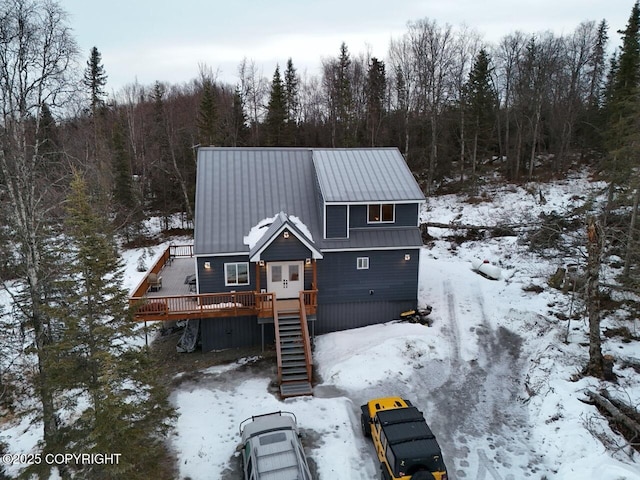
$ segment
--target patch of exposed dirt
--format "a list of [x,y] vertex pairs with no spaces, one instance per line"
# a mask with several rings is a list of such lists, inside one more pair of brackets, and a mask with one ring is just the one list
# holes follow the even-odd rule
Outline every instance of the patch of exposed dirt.
[[[193,380],[197,378],[196,372],[213,366],[229,364],[236,362],[241,358],[258,357],[256,361],[239,366],[234,370],[241,371],[252,369],[262,369],[263,364],[271,368],[275,364],[276,355],[275,348],[271,345],[266,346],[263,352],[260,347],[235,348],[218,351],[204,352],[198,349],[191,353],[177,353],[176,346],[182,334],[182,328],[163,335],[159,334],[155,340],[150,344],[151,353],[157,361],[160,371],[160,378],[163,383],[174,387],[185,381]],[[177,378],[175,377],[180,373],[184,374]]]

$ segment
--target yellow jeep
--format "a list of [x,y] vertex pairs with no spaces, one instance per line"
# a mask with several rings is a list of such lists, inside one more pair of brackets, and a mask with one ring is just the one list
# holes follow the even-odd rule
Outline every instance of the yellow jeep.
[[431,430],[427,424],[422,413],[407,400],[397,397],[388,397],[370,400],[367,404],[361,406],[361,423],[363,434],[367,437],[371,437],[379,460],[382,480],[448,480],[447,471],[442,456],[441,450]]

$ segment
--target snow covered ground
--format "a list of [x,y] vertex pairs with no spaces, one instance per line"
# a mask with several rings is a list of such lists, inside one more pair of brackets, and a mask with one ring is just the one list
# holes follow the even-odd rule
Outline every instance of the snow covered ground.
[[[173,400],[180,414],[172,444],[178,453],[180,478],[221,478],[234,469],[239,423],[248,416],[279,410],[294,411],[301,426],[313,440],[307,456],[315,462],[319,479],[377,479],[378,467],[372,445],[360,435],[358,406],[373,397],[398,394],[410,399],[423,410],[442,447],[451,479],[515,480],[524,478],[558,480],[640,480],[640,467],[628,447],[612,453],[593,433],[617,438],[593,407],[581,402],[584,389],[605,386],[638,404],[640,392],[635,374],[629,369],[615,370],[620,377],[618,385],[603,384],[595,379],[570,380],[587,361],[586,319],[571,322],[567,344],[564,340],[568,322],[558,320],[554,312],[569,313],[571,298],[545,286],[547,277],[562,263],[546,263],[520,245],[515,237],[501,237],[455,246],[443,238],[422,249],[420,262],[419,301],[432,306],[433,326],[394,322],[316,337],[314,357],[321,382],[315,389],[315,396],[280,400],[267,390],[270,380],[240,367],[248,361],[203,372],[197,383],[186,383],[174,393]],[[535,195],[518,188],[490,193],[492,200],[475,204],[462,203],[454,196],[431,198],[424,217],[443,224],[459,218],[463,224],[490,224],[497,219],[511,218],[512,223],[534,219],[540,211],[560,213],[582,202],[601,185],[586,183],[584,176],[553,186],[541,186],[546,203],[541,204],[538,190]],[[493,282],[475,273],[470,266],[475,259],[487,259],[503,268],[501,279]],[[621,357],[638,358],[639,346],[607,339],[603,351]],[[542,293],[525,292],[522,288],[533,284],[545,287]]]
[[[319,336],[315,339],[314,362],[321,381],[315,388],[315,396],[280,400],[270,387],[273,375],[253,366],[261,363],[260,358],[243,358],[231,364],[212,367],[185,377],[170,397],[180,414],[170,443],[178,458],[179,479],[238,478],[238,424],[249,416],[279,410],[294,411],[319,479],[353,480],[378,478],[378,465],[371,443],[360,435],[359,406],[371,398],[398,394],[412,400],[423,412],[439,440],[451,480],[543,480],[640,480],[640,468],[629,448],[607,449],[599,438],[610,438],[625,446],[593,407],[583,403],[585,389],[605,387],[636,405],[640,403],[640,383],[632,369],[615,368],[619,383],[613,385],[590,378],[571,381],[587,360],[587,323],[584,316],[568,325],[555,314],[583,309],[568,296],[546,286],[547,277],[568,259],[543,260],[529,251],[512,236],[456,244],[442,236],[447,232],[430,229],[435,241],[420,251],[419,302],[431,305],[433,326],[394,322]],[[534,219],[539,212],[562,211],[582,203],[600,185],[588,183],[583,176],[529,193],[518,187],[490,191],[482,203],[465,203],[455,196],[429,198],[423,218],[443,223],[456,220],[468,224],[490,224],[506,217],[517,223]],[[36,443],[23,423],[1,432],[11,451],[28,452]],[[604,338],[603,351],[619,358],[639,358],[640,345]],[[485,258],[503,270],[497,282],[478,275],[471,268],[472,261]],[[133,290],[144,274],[134,270],[141,251],[127,252],[127,285]],[[541,294],[523,290],[532,284],[543,287]],[[606,319],[602,326],[617,326],[618,319]],[[156,247],[150,257],[161,254],[163,247]]]

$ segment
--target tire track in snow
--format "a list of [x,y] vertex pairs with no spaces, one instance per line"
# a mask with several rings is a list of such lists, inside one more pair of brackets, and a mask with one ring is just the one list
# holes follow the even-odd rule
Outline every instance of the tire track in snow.
[[[429,422],[439,433],[438,437],[448,462],[451,479],[513,480],[521,475],[513,472],[539,472],[537,459],[529,437],[529,421],[525,407],[518,401],[524,360],[521,356],[522,339],[506,328],[493,326],[491,314],[485,307],[485,299],[479,285],[462,291],[446,279],[443,285],[442,298],[446,304],[443,321],[448,322],[442,347],[450,349],[449,372],[444,372],[447,361],[432,362],[424,369],[431,372],[438,368],[448,377],[439,388],[428,390],[429,378],[416,379],[417,383],[427,393],[420,395],[420,401],[429,405]],[[469,361],[462,360],[462,348],[473,348],[473,344],[463,346],[462,341],[477,343],[477,357]],[[459,317],[459,312],[464,312],[465,318]],[[463,332],[462,328],[468,328],[470,332]]]
[[[485,307],[484,296],[478,291],[475,300],[479,308],[480,318],[480,325],[475,328],[478,339],[479,354],[478,358],[479,366],[485,373],[484,385],[480,398],[480,411],[484,426],[484,441],[494,456],[490,459],[484,449],[478,449],[478,478],[489,472],[494,480],[503,480],[497,471],[505,469],[513,471],[514,466],[521,464],[524,471],[536,472],[539,461],[529,441],[530,422],[526,408],[518,399],[521,388],[523,375],[522,338],[503,326],[493,327]],[[513,474],[507,472],[505,480],[514,479]],[[527,458],[526,464],[521,463]]]
[[460,332],[456,310],[454,296],[450,281],[446,279],[443,283],[443,291],[447,300],[449,326],[451,334],[450,344],[452,352],[452,366],[455,365],[459,367],[461,360]]

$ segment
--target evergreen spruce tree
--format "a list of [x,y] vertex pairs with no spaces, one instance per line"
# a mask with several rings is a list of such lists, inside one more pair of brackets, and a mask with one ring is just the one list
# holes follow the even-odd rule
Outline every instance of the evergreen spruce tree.
[[153,144],[151,154],[156,161],[152,164],[150,189],[151,199],[150,205],[162,218],[164,230],[169,229],[171,216],[181,202],[179,186],[172,163],[170,138],[167,126],[165,110],[165,86],[159,82],[155,82],[151,96],[153,112],[149,135]]
[[219,129],[218,112],[215,86],[210,77],[204,76],[202,80],[202,97],[199,108],[197,125],[199,134],[198,143],[204,146],[213,146],[219,144]]
[[622,44],[619,55],[613,59],[606,89],[607,101],[606,110],[608,117],[608,125],[607,140],[609,153],[605,161],[604,170],[612,186],[624,184],[634,177],[631,172],[640,162],[640,153],[637,143],[637,126],[640,114],[640,5],[637,0],[633,7],[626,29],[618,32],[622,35]]
[[465,87],[465,101],[469,114],[469,129],[472,140],[471,152],[472,160],[472,177],[475,183],[478,157],[487,154],[494,125],[496,108],[495,101],[496,96],[491,82],[491,61],[489,55],[485,49],[481,49],[475,60]]
[[606,48],[608,40],[608,25],[605,19],[598,24],[597,35],[597,39],[592,52],[589,62],[590,72],[589,89],[588,106],[590,110],[597,110],[601,105],[602,99],[601,95],[603,84],[603,80],[606,69]]
[[391,123],[391,128],[398,128],[398,136],[397,141],[404,155],[408,155],[410,134],[409,129],[410,112],[409,103],[409,94],[406,83],[405,76],[403,72],[402,67],[399,65],[395,67],[396,102],[397,100],[396,111],[396,119],[399,115],[399,121]]
[[285,96],[288,121],[290,122],[297,123],[300,105],[299,90],[299,86],[300,80],[295,69],[291,58],[289,58],[287,62],[284,78]]
[[245,114],[243,99],[241,92],[240,85],[236,85],[234,92],[233,99],[231,120],[232,126],[232,139],[231,146],[239,146],[244,145],[247,137],[247,118]]
[[[608,234],[617,238],[623,245],[621,255],[625,260],[620,280],[636,289],[639,282],[637,240],[639,234],[637,230],[640,193],[640,180],[637,171],[640,164],[640,4],[637,0],[632,9],[626,29],[619,32],[622,36],[622,45],[617,59],[613,62],[607,85],[607,100],[606,111],[608,115],[607,143],[608,153],[603,163],[603,171],[609,183],[608,201],[605,211],[605,220]],[[630,211],[629,219],[623,224],[615,224],[609,213],[615,209]]]
[[115,214],[114,223],[116,230],[123,233],[126,241],[130,241],[132,237],[140,231],[140,224],[142,220],[138,196],[135,191],[132,177],[130,156],[127,147],[123,123],[123,119],[117,119],[113,126],[111,143],[113,178],[113,189],[112,193],[113,203],[112,208]]
[[295,69],[291,58],[288,58],[287,65],[284,76],[285,101],[287,114],[287,136],[292,140],[296,138],[296,132],[299,120],[300,106],[300,99],[299,86],[300,80]]
[[287,116],[287,109],[285,93],[283,82],[280,73],[279,66],[276,66],[272,82],[265,125],[267,140],[267,144],[271,146],[286,146],[290,144],[288,138],[286,138]]
[[640,5],[637,0],[633,7],[626,29],[618,32],[623,36],[620,56],[614,86],[614,96],[618,99],[623,99],[634,95],[638,92],[640,76]]
[[55,171],[60,175],[67,175],[65,163],[63,161],[63,156],[60,136],[56,122],[48,105],[44,103],[41,110],[41,118],[38,127],[38,132],[37,137],[39,145],[39,152],[49,174]]
[[75,388],[65,393],[68,398],[73,393],[81,398],[87,407],[77,419],[71,418],[64,431],[68,451],[80,453],[121,453],[119,463],[111,465],[85,465],[77,467],[82,478],[103,479],[133,479],[166,478],[162,460],[165,455],[162,438],[168,431],[172,410],[169,406],[166,393],[153,376],[156,370],[143,348],[136,346],[137,338],[127,305],[127,292],[122,287],[122,267],[114,240],[102,215],[92,209],[85,180],[76,174],[72,182],[70,195],[67,202],[67,232],[71,247],[67,286],[73,284],[73,291],[59,307],[65,318],[65,327],[56,346],[60,377],[68,377],[66,388]]
[[367,74],[366,81],[367,129],[371,147],[378,146],[378,133],[381,127],[384,111],[384,103],[386,92],[386,74],[384,62],[378,60],[375,56],[371,60]]
[[105,99],[106,93],[104,90],[107,80],[107,76],[102,61],[101,54],[95,45],[91,50],[89,59],[84,73],[83,82],[89,91],[91,112],[93,116],[105,105]]
[[605,19],[598,24],[596,38],[590,52],[585,71],[585,82],[588,87],[586,101],[577,113],[576,123],[575,127],[577,144],[579,144],[583,152],[594,151],[604,152],[603,138],[606,129],[607,119],[604,106],[607,97],[606,90],[607,59],[608,25]]
[[602,93],[601,103],[606,116],[611,116],[611,109],[614,98],[614,85],[618,67],[618,61],[617,52],[614,52],[609,61],[609,65]]
[[351,64],[351,60],[347,45],[343,42],[340,47],[340,53],[338,58],[336,75],[335,79],[336,107],[336,138],[339,146],[347,147],[351,145],[351,135],[353,115],[353,107]]

